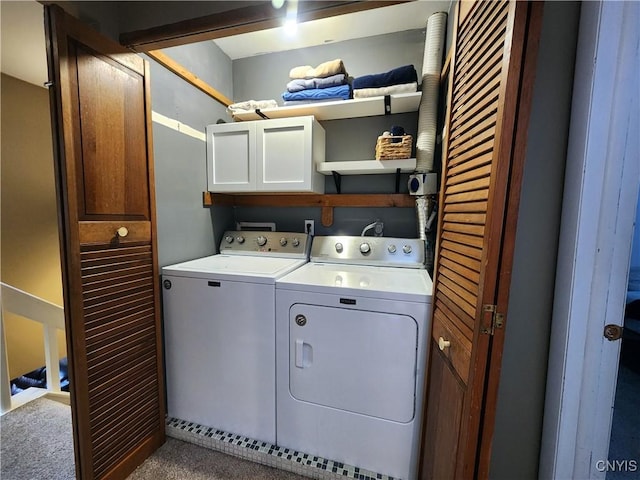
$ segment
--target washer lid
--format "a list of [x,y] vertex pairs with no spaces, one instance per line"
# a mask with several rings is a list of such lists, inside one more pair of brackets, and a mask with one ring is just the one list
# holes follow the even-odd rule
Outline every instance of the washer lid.
[[311,262],[276,281],[276,288],[321,293],[325,293],[417,302],[430,303],[433,287],[432,281],[427,271],[423,269],[415,269],[338,264],[315,263]]
[[179,276],[203,278],[220,278],[225,277],[230,280],[260,283],[272,283],[281,276],[306,263],[306,260],[274,257],[257,257],[245,255],[241,256],[235,255],[226,255],[218,254],[168,266],[162,267],[162,273]]

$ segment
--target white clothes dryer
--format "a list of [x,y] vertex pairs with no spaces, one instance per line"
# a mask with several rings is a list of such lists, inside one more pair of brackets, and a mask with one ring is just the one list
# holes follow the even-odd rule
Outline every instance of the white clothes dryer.
[[404,479],[415,479],[419,450],[424,381],[431,310],[432,281],[424,267],[424,244],[423,240],[374,237],[334,237],[315,237],[311,252],[311,262],[276,281],[277,401],[277,444],[282,446]]
[[307,234],[268,232],[235,231],[225,233],[220,248],[220,254],[163,267],[163,307],[167,400],[168,416],[275,444],[275,282],[277,278],[307,263],[310,240]]

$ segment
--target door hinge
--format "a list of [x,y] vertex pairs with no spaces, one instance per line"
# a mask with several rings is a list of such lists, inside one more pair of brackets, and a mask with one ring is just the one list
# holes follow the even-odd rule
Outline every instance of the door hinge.
[[494,335],[496,328],[502,328],[504,324],[504,314],[497,312],[497,306],[492,304],[485,304],[482,308],[482,315],[481,334]]

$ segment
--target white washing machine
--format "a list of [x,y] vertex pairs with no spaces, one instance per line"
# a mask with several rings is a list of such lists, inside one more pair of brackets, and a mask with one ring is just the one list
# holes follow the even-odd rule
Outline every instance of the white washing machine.
[[276,441],[275,420],[275,280],[308,262],[310,240],[307,234],[290,233],[238,231],[226,232],[220,246],[220,254],[163,267],[163,306],[167,401],[169,416],[272,443]]
[[424,267],[424,244],[422,240],[375,237],[333,237],[314,237],[310,262],[276,281],[277,403],[277,441],[279,445],[403,479],[416,479],[420,437],[422,403],[431,309],[432,281]]

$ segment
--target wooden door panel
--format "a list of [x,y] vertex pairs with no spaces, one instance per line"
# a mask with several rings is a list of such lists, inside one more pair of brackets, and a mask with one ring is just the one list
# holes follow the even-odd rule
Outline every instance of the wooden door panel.
[[46,7],[49,70],[54,84],[51,95],[58,195],[60,200],[61,240],[63,263],[63,285],[69,362],[77,477],[83,479],[124,478],[165,440],[164,386],[159,301],[159,273],[157,258],[148,65],[141,58],[97,34],[53,5]]
[[[455,326],[450,323],[444,315],[439,313],[433,318],[432,337],[438,349],[440,339],[446,339],[450,342],[450,346],[438,352],[440,356],[447,359],[451,365],[451,367],[465,383],[469,377],[469,369],[471,358],[472,340],[468,336],[469,332],[463,333]],[[446,311],[446,306],[441,309]]]
[[[513,250],[509,248],[515,235],[515,228],[505,226],[507,192],[519,192],[523,152],[514,153],[513,144],[519,112],[527,112],[529,96],[524,94],[522,85],[531,85],[523,80],[523,55],[527,41],[537,44],[538,32],[527,38],[527,29],[531,7],[527,2],[501,1],[458,2],[454,26],[447,106],[446,134],[439,208],[439,225],[437,241],[432,322],[432,349],[430,353],[429,379],[423,443],[422,478],[474,478],[478,472],[479,446],[484,418],[490,418],[495,405],[485,405],[488,361],[491,350],[499,282],[510,282],[510,270],[500,271],[501,266],[509,265]],[[449,423],[451,431],[443,431],[445,423]],[[490,448],[481,450],[485,456]],[[444,446],[432,446],[444,442]]]
[[497,42],[496,35],[504,35],[505,26],[504,21],[506,16],[506,12],[499,2],[488,2],[488,3],[480,5],[474,16],[483,16],[482,22],[474,22],[470,23],[461,36],[458,43],[460,52],[459,63],[464,64],[459,71],[463,72],[465,67],[472,64],[476,67],[483,65],[483,55],[488,51],[493,50]]
[[[449,267],[444,273],[453,270],[463,278],[459,285],[456,277],[437,272],[435,292],[448,300],[447,310],[441,309],[437,300],[434,305],[434,314],[442,318],[459,330],[476,330],[482,299],[483,266],[486,261],[487,224],[491,198],[490,188],[495,181],[494,171],[497,164],[495,141],[499,118],[505,113],[499,101],[501,85],[505,80],[503,60],[508,53],[504,42],[508,27],[509,2],[475,2],[457,28],[457,39],[454,63],[449,119],[450,125],[443,176],[443,192],[441,199],[441,229],[439,233],[438,254],[448,261]],[[491,58],[490,65],[500,65],[499,69],[489,68],[490,77],[483,77],[481,82],[474,82],[476,72],[485,71],[487,54]],[[454,202],[449,203],[453,194],[472,193],[472,198],[454,197]],[[488,199],[479,203],[475,198]]]
[[463,410],[465,388],[463,382],[456,378],[456,374],[451,371],[451,366],[439,352],[437,342],[431,342],[431,352],[438,352],[432,356],[430,371],[431,381],[438,383],[439,389],[430,389],[427,400],[431,414],[429,416],[425,426],[425,437],[435,441],[424,442],[423,451],[422,478],[437,479],[452,479],[457,478],[456,473],[460,432]]
[[76,54],[77,93],[79,105],[79,125],[82,138],[82,152],[78,159],[81,163],[82,181],[79,187],[85,204],[81,219],[89,219],[95,215],[121,216],[149,218],[148,176],[145,125],[144,78],[141,74],[105,56],[97,54],[74,42],[71,49]]
[[[151,222],[147,221],[82,221],[78,223],[80,241],[83,245],[94,244],[103,244],[107,243],[113,246],[118,245],[126,245],[134,243],[147,243],[151,242],[152,227]],[[121,236],[116,234],[117,230],[122,227],[126,228],[126,236]]]

